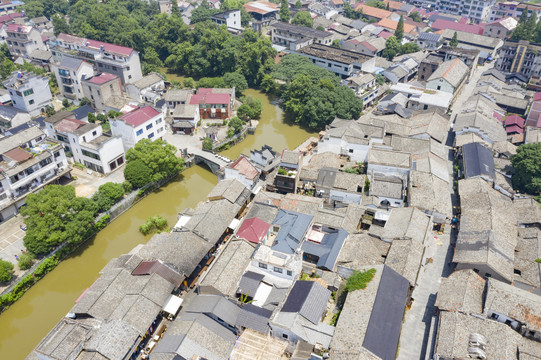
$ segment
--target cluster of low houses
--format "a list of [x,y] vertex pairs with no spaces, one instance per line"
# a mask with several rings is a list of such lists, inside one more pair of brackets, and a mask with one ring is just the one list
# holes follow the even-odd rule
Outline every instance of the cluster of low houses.
[[[453,128],[446,110],[436,107],[367,114],[356,120],[335,119],[318,138],[295,150],[276,151],[268,146],[249,152],[220,170],[221,181],[196,208],[183,210],[171,232],[158,234],[148,242],[109,262],[96,282],[80,296],[71,310],[34,349],[27,359],[47,358],[64,359],[129,359],[150,353],[150,359],[360,359],[394,359],[398,352],[405,311],[415,301],[414,290],[423,281],[422,274],[436,252],[442,250],[437,236],[448,236],[453,218],[460,217],[452,260],[454,271],[442,280],[435,302],[434,341],[427,345],[435,359],[541,359],[541,277],[537,260],[541,257],[541,210],[534,199],[516,194],[505,171],[516,148],[506,130],[520,121],[505,116],[504,106],[520,106],[500,103],[496,95],[502,91],[519,92],[512,85],[498,86],[498,72],[483,73],[472,95],[459,111]],[[350,291],[341,305],[337,301],[349,275],[373,269],[376,273],[365,289]],[[460,212],[453,209],[452,194],[456,189],[460,202]],[[458,171],[459,182],[454,183],[453,171]]]

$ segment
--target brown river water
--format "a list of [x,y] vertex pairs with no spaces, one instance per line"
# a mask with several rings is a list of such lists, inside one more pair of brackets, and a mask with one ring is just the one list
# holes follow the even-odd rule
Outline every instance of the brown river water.
[[[138,228],[149,216],[160,215],[165,217],[171,226],[175,224],[178,212],[188,207],[195,207],[217,183],[217,178],[207,169],[197,165],[184,171],[180,177],[155,193],[148,196],[114,221],[34,286],[9,309],[0,315],[0,359],[24,359],[37,344],[60,319],[69,312],[75,301],[99,276],[99,272],[109,260],[129,251],[138,244],[146,242],[150,237],[139,233]],[[245,140],[221,154],[234,160],[241,153],[249,155],[250,150],[268,144],[278,151],[287,148],[293,149],[313,135],[297,126],[284,123],[284,114],[279,107],[271,103],[269,97],[255,90],[247,89],[245,95],[259,98],[263,104],[263,112],[255,135],[249,135]]]

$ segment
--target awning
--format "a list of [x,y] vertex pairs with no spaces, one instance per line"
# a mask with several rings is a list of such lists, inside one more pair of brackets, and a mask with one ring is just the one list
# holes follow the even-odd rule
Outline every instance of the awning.
[[181,216],[177,222],[174,227],[175,228],[179,229],[186,225],[186,223],[190,220],[191,216]]
[[166,301],[163,307],[162,311],[172,315],[176,315],[180,308],[183,302],[183,299],[179,297],[174,295],[170,295],[168,299]]
[[231,222],[228,227],[232,230],[236,230],[238,227],[240,223],[240,220],[239,220],[235,218],[231,221]]

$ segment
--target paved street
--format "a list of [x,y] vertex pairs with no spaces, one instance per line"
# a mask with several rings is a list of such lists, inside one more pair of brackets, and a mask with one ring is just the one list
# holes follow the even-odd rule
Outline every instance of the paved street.
[[[445,235],[437,235],[438,240],[430,239],[428,244],[426,257],[430,257],[434,260],[423,268],[419,276],[418,285],[414,290],[412,296],[414,300],[411,309],[407,310],[401,332],[398,360],[410,360],[417,359],[421,360],[430,359],[432,354],[437,326],[435,314],[435,302],[442,277],[447,277],[453,270],[452,258],[454,248],[450,245],[456,241],[456,231],[448,224],[445,229]],[[493,63],[476,68],[468,84],[463,87],[452,108],[451,122],[454,122],[456,114],[458,114],[463,105],[471,96],[482,73],[493,67]],[[452,153],[450,150],[448,167],[452,180],[453,166]],[[453,206],[457,205],[457,196],[454,192],[452,181],[449,185],[452,194]],[[450,128],[448,145],[452,146],[453,133]]]

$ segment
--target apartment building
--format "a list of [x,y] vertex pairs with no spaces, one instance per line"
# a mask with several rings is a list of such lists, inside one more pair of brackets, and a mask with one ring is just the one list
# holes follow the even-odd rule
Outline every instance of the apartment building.
[[164,114],[150,106],[145,106],[136,109],[115,119],[110,121],[111,125],[111,129],[113,136],[117,136],[121,137],[123,142],[125,151],[134,147],[137,142],[146,138],[153,140],[160,138],[165,134],[165,129]]
[[58,62],[65,56],[75,57],[92,63],[97,73],[106,72],[118,76],[123,84],[132,83],[142,78],[142,74],[139,55],[138,51],[127,47],[79,37],[72,35],[62,33],[57,36],[56,41],[51,41],[50,46],[54,61]]
[[0,0],[0,14],[8,14],[12,13],[22,6],[23,4],[24,6],[24,2],[16,0],[12,1],[13,0]]
[[47,138],[46,134],[35,125],[13,135],[0,139],[0,172],[1,176],[0,185],[0,221],[6,220],[18,213],[19,208],[24,205],[26,196],[30,193],[37,191],[47,184],[53,183],[63,176],[68,175],[70,171],[62,145],[51,139]]
[[103,174],[107,174],[114,170],[125,162],[125,155],[122,139],[118,136],[108,136],[104,135],[101,125],[86,122],[76,119],[74,113],[70,111],[62,111],[45,120],[45,129],[49,137],[58,140],[64,147],[65,151],[71,153],[75,161],[84,165],[88,168]]
[[16,71],[5,81],[2,83],[9,92],[12,103],[15,108],[27,112],[32,116],[36,116],[45,111],[45,107],[51,104],[52,96],[49,86],[49,80],[47,76],[38,76],[31,72],[27,73]]
[[459,16],[463,16],[469,18],[471,22],[476,23],[486,22],[489,18],[491,14],[492,7],[496,0],[464,0],[459,2],[452,0],[416,0],[411,2],[418,6],[429,9],[442,12],[448,14]]
[[94,67],[88,62],[80,59],[69,57],[64,57],[59,63],[52,66],[61,94],[66,98],[73,100],[79,100],[84,97],[84,93],[82,83],[84,79],[93,77],[94,73]]
[[522,14],[526,7],[528,7],[528,14],[529,16],[535,13],[536,16],[539,20],[541,17],[541,7],[539,4],[527,3],[523,3],[516,1],[504,1],[500,2],[496,2],[492,7],[488,21],[494,21],[502,19],[508,17],[519,18]]
[[503,45],[498,51],[499,58],[496,62],[495,67],[496,69],[509,74],[519,74],[528,79],[532,76],[541,76],[541,46],[529,43],[528,41],[516,41],[506,40]]
[[98,111],[103,112],[108,111],[108,104],[113,101],[115,97],[123,97],[122,85],[119,76],[108,73],[103,73],[87,79],[82,80],[83,95],[91,101],[92,107]]
[[241,19],[241,11],[237,9],[233,9],[235,10],[231,10],[215,14],[211,16],[211,21],[219,25],[226,25],[227,29],[232,32],[238,32],[242,30]]
[[24,57],[28,57],[36,50],[46,50],[46,47],[43,42],[41,36],[40,31],[34,27],[25,25],[19,25],[14,23],[8,25],[6,29],[6,41],[11,55],[16,58],[20,56]]

